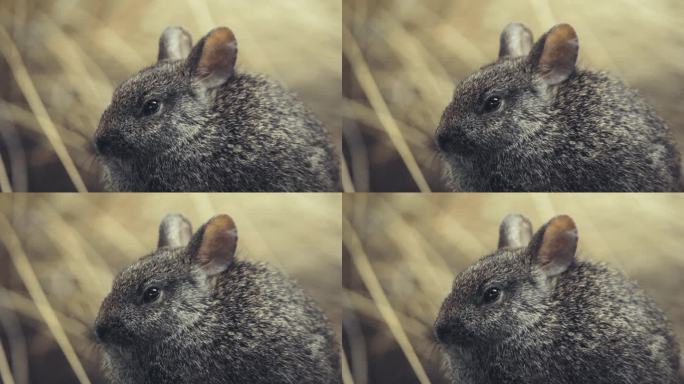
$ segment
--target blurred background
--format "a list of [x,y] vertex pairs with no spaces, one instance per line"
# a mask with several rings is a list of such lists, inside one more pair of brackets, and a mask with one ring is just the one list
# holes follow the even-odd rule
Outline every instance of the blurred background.
[[31,191],[48,191],[101,190],[99,169],[90,146],[90,139],[96,128],[101,114],[110,101],[114,88],[125,79],[156,62],[159,36],[168,25],[183,25],[190,31],[195,42],[215,26],[229,26],[236,34],[240,49],[237,63],[239,70],[267,74],[294,90],[325,124],[341,149],[341,121],[338,110],[341,99],[341,1],[297,0],[289,1],[267,0],[204,0],[99,1],[93,0],[4,0],[0,2],[0,168],[0,190]]
[[521,21],[531,29],[536,39],[558,22],[568,22],[577,30],[580,45],[579,62],[581,66],[608,71],[619,76],[642,94],[668,124],[679,144],[680,150],[684,150],[684,58],[684,2],[676,0],[607,0],[598,2],[591,0],[561,1],[533,0],[344,0],[343,36],[344,154],[356,191],[394,191],[443,190],[440,163],[430,145],[443,110],[451,99],[455,83],[497,58],[500,32],[510,21]]
[[217,213],[228,213],[234,218],[240,235],[238,254],[244,259],[267,262],[294,278],[320,305],[330,318],[339,337],[341,330],[341,198],[338,194],[91,194],[6,194],[0,197],[0,273],[0,382],[10,383],[5,377],[11,369],[16,384],[37,383],[101,383],[99,351],[89,337],[100,304],[111,288],[113,277],[126,266],[156,248],[159,222],[166,213],[179,212],[187,216],[196,229]]
[[671,194],[403,194],[358,194],[343,196],[343,282],[344,290],[343,346],[354,383],[447,383],[441,371],[441,355],[431,338],[432,326],[442,302],[449,293],[454,275],[497,247],[499,221],[508,213],[522,213],[530,218],[535,230],[557,214],[569,214],[577,225],[579,236],[579,258],[594,261],[603,261],[624,272],[653,297],[669,318],[680,343],[684,343],[684,281],[684,222],[680,219],[684,208],[684,196]]

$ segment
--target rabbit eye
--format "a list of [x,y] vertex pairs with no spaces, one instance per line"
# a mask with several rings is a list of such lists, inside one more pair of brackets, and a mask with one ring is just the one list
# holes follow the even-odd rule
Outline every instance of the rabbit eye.
[[487,113],[493,112],[500,108],[500,107],[502,103],[502,99],[498,96],[491,96],[485,101],[484,106],[484,112]]
[[483,303],[487,304],[495,302],[500,296],[501,295],[501,291],[498,287],[493,287],[486,290],[483,297]]
[[149,287],[144,291],[143,296],[143,302],[146,303],[150,303],[157,300],[159,298],[161,291],[158,287]]
[[161,103],[157,100],[153,99],[146,101],[143,106],[142,112],[144,116],[152,115],[153,114],[157,112],[160,108]]

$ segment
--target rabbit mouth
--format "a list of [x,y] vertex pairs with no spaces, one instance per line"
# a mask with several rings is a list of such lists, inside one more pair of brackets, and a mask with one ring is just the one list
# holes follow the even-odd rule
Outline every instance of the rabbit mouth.
[[[469,138],[466,134],[462,133],[449,132],[443,135],[438,135],[436,142],[438,151],[446,155],[455,155],[463,157],[475,157],[483,159],[493,158],[499,155],[520,152],[520,149],[533,143],[541,139],[544,134],[544,130],[540,129],[517,137],[509,142],[499,146],[495,145],[491,145]],[[495,132],[490,132],[491,135],[501,137]]]
[[524,137],[513,137],[507,130],[500,127],[471,127],[466,128],[456,127],[447,128],[439,127],[435,139],[436,145],[439,151],[447,155],[456,155],[464,157],[490,157],[495,154],[503,152],[516,147],[527,139]]
[[97,157],[104,159],[127,159],[135,157],[136,152],[131,145],[121,138],[111,135],[105,135],[96,136],[93,144]]
[[461,324],[461,321],[457,320],[447,321],[438,319],[438,320],[434,327],[434,336],[437,342],[445,346],[456,345],[462,347],[466,347],[474,345],[477,339],[466,327]]
[[124,347],[132,344],[135,337],[133,333],[119,322],[117,321],[98,321],[95,328],[95,338],[97,343],[104,346],[113,346]]
[[442,130],[437,136],[435,142],[437,149],[442,153],[447,154],[456,154],[464,156],[468,156],[475,155],[483,150],[483,148],[461,131],[449,130]]
[[473,347],[478,344],[477,339],[473,336],[467,333],[460,332],[456,332],[450,336],[443,344],[448,345],[452,345],[457,346],[462,348],[466,348]]

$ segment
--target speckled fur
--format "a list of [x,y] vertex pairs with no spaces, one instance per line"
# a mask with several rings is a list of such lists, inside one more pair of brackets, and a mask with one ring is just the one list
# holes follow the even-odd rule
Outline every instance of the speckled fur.
[[[532,261],[527,248],[502,248],[461,272],[455,279],[452,291],[443,304],[435,326],[445,358],[445,368],[454,383],[463,384],[619,384],[678,383],[679,348],[664,314],[638,286],[620,273],[604,265],[585,261],[577,261],[563,273],[550,279]],[[503,296],[499,303],[484,305],[478,304],[478,299],[491,284],[502,288]]]
[[[560,85],[549,86],[540,81],[527,56],[514,58],[504,57],[466,78],[456,88],[453,99],[444,112],[437,133],[437,141],[446,162],[445,181],[451,189],[465,191],[677,191],[681,189],[679,153],[665,124],[635,91],[628,88],[619,80],[605,73],[578,68]],[[492,94],[503,96],[504,106],[494,113],[484,114],[480,109],[485,99]]]
[[[104,369],[109,382],[120,384],[139,383],[199,383],[214,384],[237,383],[340,383],[338,348],[326,317],[313,301],[290,279],[267,265],[237,260],[212,281],[207,281],[193,264],[186,248],[167,248],[163,247],[128,267],[117,276],[112,291],[103,302],[96,323],[105,324],[111,333],[101,344],[105,356]],[[151,284],[162,287],[162,296],[157,302],[140,304],[140,293]]]
[[[95,137],[98,149],[98,158],[104,167],[104,183],[110,191],[336,191],[340,189],[337,157],[328,133],[322,125],[293,94],[266,76],[237,72],[224,84],[207,95],[195,88],[185,60],[171,61],[164,60],[140,72],[119,86],[115,91],[112,103],[103,114]],[[141,116],[140,111],[145,100],[153,96],[163,102],[160,112],[150,116]]]

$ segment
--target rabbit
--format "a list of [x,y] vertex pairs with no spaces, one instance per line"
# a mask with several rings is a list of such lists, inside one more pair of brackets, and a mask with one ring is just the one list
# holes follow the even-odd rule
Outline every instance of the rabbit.
[[499,58],[463,80],[456,88],[451,102],[444,111],[435,135],[438,152],[445,161],[444,179],[449,189],[465,191],[681,191],[680,154],[665,123],[641,97],[618,79],[606,73],[578,68],[577,61],[579,46],[577,34],[571,25],[557,24],[533,44],[531,30],[519,23],[511,23],[501,32]]
[[229,215],[218,215],[212,218],[193,235],[190,222],[180,214],[169,214],[160,223],[158,249],[125,269],[115,279],[112,290],[103,301],[95,323],[95,337],[104,352],[104,372],[110,382],[119,384],[136,383],[204,383],[209,384],[248,383],[340,383],[339,354],[334,334],[324,313],[292,280],[265,264],[236,259],[237,228]]
[[106,189],[113,191],[336,191],[340,190],[338,161],[330,136],[322,125],[293,94],[266,76],[250,74],[236,70],[237,42],[232,30],[225,27],[214,28],[192,48],[190,34],[181,27],[167,27],[160,37],[158,60],[156,64],[143,70],[124,82],[115,90],[112,102],[103,113],[94,138],[97,157],[104,166],[103,177]]
[[577,260],[576,253],[578,234],[574,221],[567,215],[555,216],[533,235],[530,221],[522,215],[511,214],[501,222],[499,248],[457,275],[450,293],[443,303],[434,326],[435,336],[445,355],[446,369],[454,383],[465,384],[543,383],[548,384],[618,384],[679,383],[679,347],[665,315],[639,287],[619,272],[603,264]]

